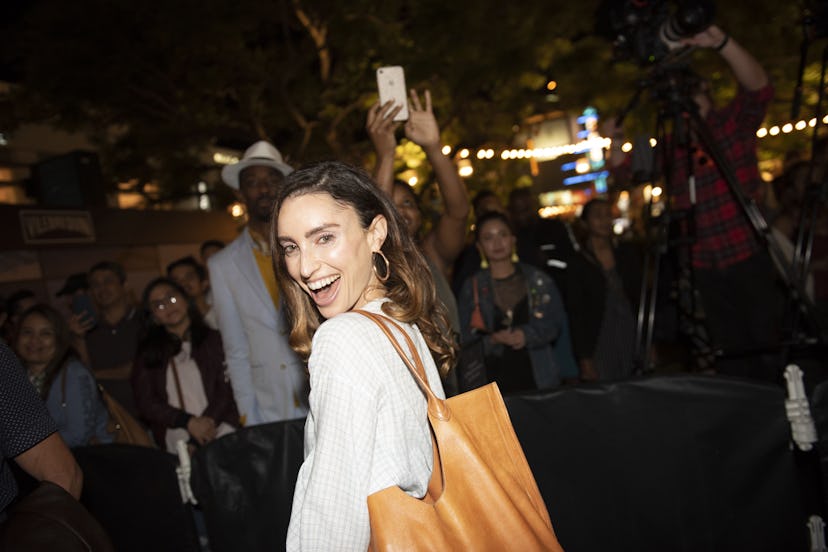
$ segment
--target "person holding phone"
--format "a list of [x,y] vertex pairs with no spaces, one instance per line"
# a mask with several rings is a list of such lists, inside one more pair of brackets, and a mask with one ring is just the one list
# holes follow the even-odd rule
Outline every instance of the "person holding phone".
[[[436,286],[438,298],[448,309],[451,330],[458,335],[460,331],[460,321],[455,298],[448,280],[452,265],[465,247],[466,229],[470,206],[467,189],[451,160],[443,154],[439,127],[433,112],[430,90],[424,91],[424,105],[413,88],[410,92],[409,117],[404,126],[406,138],[420,146],[432,166],[444,207],[443,212],[427,234],[421,236],[422,216],[416,195],[407,183],[394,179],[394,159],[397,142],[395,134],[401,123],[393,120],[403,107],[391,101],[382,104],[378,102],[368,111],[366,128],[375,148],[377,155],[374,177],[380,189],[390,197],[406,223],[406,230],[418,245],[426,259]],[[449,380],[449,395],[452,391],[453,384]]]

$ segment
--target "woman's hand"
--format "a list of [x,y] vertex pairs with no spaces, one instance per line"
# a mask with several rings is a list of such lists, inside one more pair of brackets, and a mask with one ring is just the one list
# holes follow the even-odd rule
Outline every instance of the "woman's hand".
[[205,416],[192,416],[187,423],[187,430],[194,439],[201,445],[203,445],[215,439],[216,435],[216,426],[215,422],[212,418]]
[[424,91],[425,107],[422,106],[420,99],[416,91],[412,89],[410,92],[409,113],[409,119],[405,126],[405,133],[407,138],[425,149],[436,147],[440,148],[440,136],[439,127],[433,113],[431,96],[429,90]]
[[517,350],[524,348],[526,344],[525,335],[522,329],[518,328],[511,328],[509,329],[501,330],[490,335],[493,342],[505,345],[514,349]]
[[390,156],[393,159],[397,143],[395,132],[400,123],[392,121],[394,117],[402,108],[402,106],[395,106],[393,101],[388,101],[383,105],[378,102],[371,107],[368,112],[366,125],[366,129],[377,153],[378,157]]

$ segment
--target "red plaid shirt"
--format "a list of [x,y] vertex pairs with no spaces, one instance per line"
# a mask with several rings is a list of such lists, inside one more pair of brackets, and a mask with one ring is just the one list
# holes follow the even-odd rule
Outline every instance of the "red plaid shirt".
[[[733,195],[723,175],[707,152],[701,146],[692,148],[696,184],[695,241],[692,247],[692,265],[698,269],[723,268],[747,259],[758,252],[761,246],[753,227]],[[756,132],[763,120],[769,103],[773,96],[773,87],[769,84],[759,90],[752,92],[740,89],[736,97],[725,107],[711,111],[705,119],[713,139],[727,158],[744,193],[750,199],[758,200],[761,185],[756,152]],[[676,209],[687,209],[690,205],[687,178],[687,148],[677,147],[675,151],[672,198]]]

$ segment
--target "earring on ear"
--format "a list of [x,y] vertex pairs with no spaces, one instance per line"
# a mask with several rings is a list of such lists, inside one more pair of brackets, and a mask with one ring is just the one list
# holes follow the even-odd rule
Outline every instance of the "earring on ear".
[[519,262],[519,255],[518,257],[516,246],[513,246],[512,254],[511,255],[510,259],[512,263],[516,263]]
[[[379,281],[383,283],[387,281],[390,276],[390,262],[381,250],[372,252],[372,270]],[[377,263],[375,255],[381,257],[384,262],[385,266],[384,274],[380,275],[379,271],[377,269]]]
[[481,269],[485,269],[489,268],[489,264],[488,260],[485,255],[481,251],[480,255],[481,259],[480,266]]

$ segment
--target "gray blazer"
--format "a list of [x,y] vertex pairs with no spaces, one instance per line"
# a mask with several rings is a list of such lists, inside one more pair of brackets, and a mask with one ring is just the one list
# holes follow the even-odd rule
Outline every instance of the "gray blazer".
[[224,347],[229,374],[239,412],[250,425],[303,417],[307,415],[307,379],[302,362],[288,345],[288,328],[281,309],[276,309],[263,281],[253,253],[253,240],[246,227],[241,235],[224,249],[209,259],[208,264],[214,306]]

